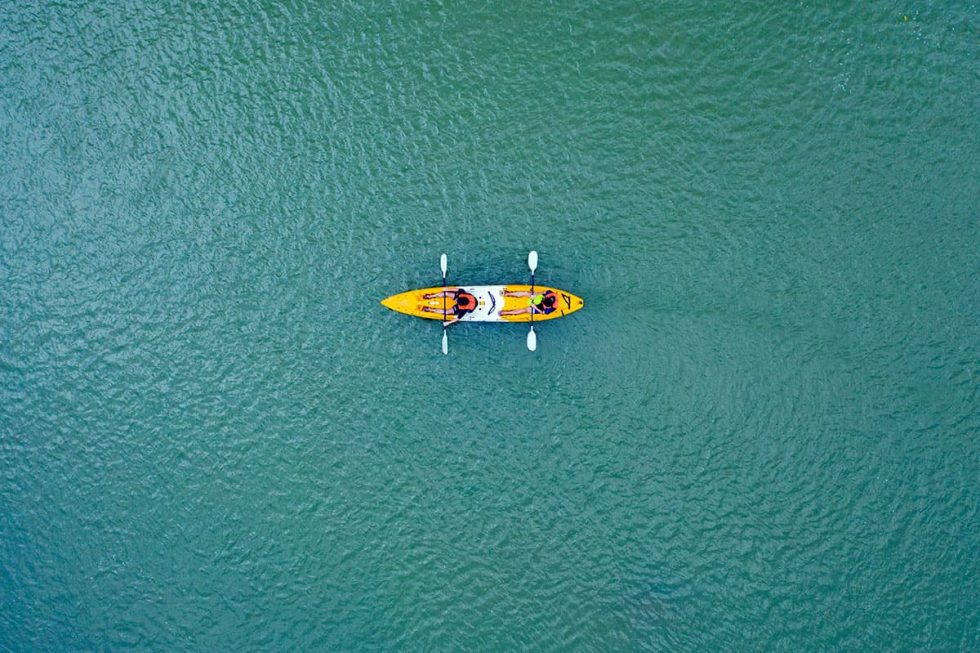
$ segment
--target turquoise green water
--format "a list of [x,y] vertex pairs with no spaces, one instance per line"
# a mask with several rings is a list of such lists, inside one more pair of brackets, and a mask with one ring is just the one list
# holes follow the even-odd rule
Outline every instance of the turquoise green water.
[[[980,452],[980,226],[979,11],[966,2],[792,4],[484,3],[317,2],[83,3],[4,4],[0,17],[0,651],[125,650],[858,650],[976,650],[980,645]],[[538,328],[538,352],[528,353],[520,325],[461,325],[450,330],[450,356],[441,355],[439,326],[384,310],[379,298],[439,281],[438,254],[448,252],[451,283],[525,282],[530,248],[541,253],[537,279],[584,296],[584,311]]]

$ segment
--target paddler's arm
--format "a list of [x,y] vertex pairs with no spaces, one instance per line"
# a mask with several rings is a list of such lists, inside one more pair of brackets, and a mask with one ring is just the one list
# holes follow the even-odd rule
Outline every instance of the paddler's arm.
[[457,317],[452,320],[448,321],[444,321],[443,324],[444,327],[448,327],[460,321],[460,318]]

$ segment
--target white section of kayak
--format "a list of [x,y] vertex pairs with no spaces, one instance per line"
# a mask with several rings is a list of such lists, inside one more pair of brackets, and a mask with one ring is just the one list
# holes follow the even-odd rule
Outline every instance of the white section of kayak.
[[499,312],[504,306],[503,291],[506,286],[501,285],[497,286],[459,286],[477,298],[478,305],[476,309],[462,317],[460,321],[487,322],[501,322],[505,321],[500,317]]

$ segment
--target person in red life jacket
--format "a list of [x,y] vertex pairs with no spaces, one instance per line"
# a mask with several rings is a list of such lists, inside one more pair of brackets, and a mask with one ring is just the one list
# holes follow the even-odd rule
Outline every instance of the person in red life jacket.
[[557,309],[557,296],[555,292],[551,290],[546,290],[542,293],[532,293],[528,291],[516,291],[504,290],[503,295],[506,297],[524,297],[529,298],[528,306],[521,308],[509,309],[500,311],[500,316],[509,316],[532,313],[537,314],[549,314],[553,312]]
[[471,312],[477,308],[478,302],[475,296],[467,292],[461,288],[446,288],[438,292],[423,295],[423,299],[445,298],[452,302],[447,301],[445,309],[442,307],[423,306],[422,311],[427,312],[441,314],[447,318],[450,310],[454,316],[452,320],[444,321],[443,325],[448,326],[458,322],[466,314]]

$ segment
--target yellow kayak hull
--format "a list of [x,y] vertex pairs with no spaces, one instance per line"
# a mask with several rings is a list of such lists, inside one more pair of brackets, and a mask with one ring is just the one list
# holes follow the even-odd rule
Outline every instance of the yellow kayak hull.
[[[526,309],[531,305],[529,297],[511,297],[506,293],[530,291],[531,285],[512,284],[493,286],[449,286],[450,289],[461,288],[477,298],[478,306],[474,311],[463,316],[460,321],[495,322],[531,322],[531,315],[527,312],[511,315],[501,313],[515,310]],[[407,291],[382,299],[381,304],[393,311],[425,319],[441,320],[453,318],[453,299],[438,297],[426,298],[425,295],[435,295],[443,291],[442,286]],[[564,317],[584,307],[584,299],[560,289],[535,284],[534,289],[536,294],[551,290],[559,297],[556,310],[548,314],[534,313],[534,323]]]

